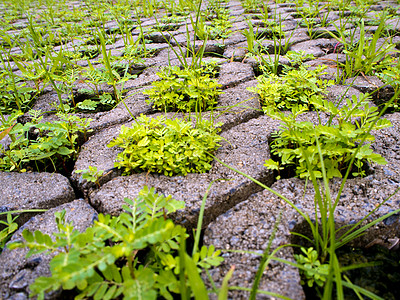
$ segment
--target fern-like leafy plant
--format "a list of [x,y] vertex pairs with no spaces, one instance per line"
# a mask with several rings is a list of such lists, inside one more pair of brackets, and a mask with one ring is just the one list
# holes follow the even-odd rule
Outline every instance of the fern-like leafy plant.
[[119,168],[123,168],[125,174],[144,171],[160,173],[168,176],[177,175],[185,175],[190,172],[197,173],[203,173],[208,171],[211,167],[212,158],[211,154],[219,147],[218,143],[221,139],[211,122],[199,119],[194,129],[191,122],[178,119],[166,119],[163,115],[153,119],[143,115],[138,118],[131,128],[122,125],[119,137],[109,143],[108,147],[119,146],[125,150],[118,154],[115,166]]
[[[24,241],[17,241],[9,245],[9,248],[26,247],[30,249],[27,256],[37,253],[58,253],[50,262],[51,277],[38,277],[30,287],[32,297],[38,295],[38,299],[44,299],[45,293],[61,289],[78,291],[77,299],[136,299],[155,299],[159,296],[169,299],[174,299],[172,294],[180,294],[181,284],[187,285],[191,284],[191,277],[193,272],[197,273],[203,270],[220,264],[223,259],[213,246],[208,247],[204,246],[192,258],[184,251],[179,251],[180,245],[187,237],[186,230],[165,216],[184,208],[184,202],[175,200],[160,194],[156,194],[154,188],[144,187],[135,200],[125,199],[127,205],[123,206],[126,211],[117,217],[99,214],[98,220],[84,232],[80,232],[75,229],[72,223],[65,223],[65,211],[56,213],[56,221],[59,232],[55,234],[56,239],[39,231],[31,232],[27,230],[23,231]],[[187,265],[195,266],[193,270],[180,265],[183,258]],[[187,276],[189,280],[179,281]]]
[[[346,171],[353,156],[355,155],[354,165],[356,169],[351,175],[356,176],[365,176],[366,174],[363,168],[365,161],[381,164],[386,164],[386,160],[381,155],[374,153],[370,147],[375,138],[368,130],[377,130],[391,126],[391,122],[386,119],[379,119],[375,124],[375,120],[379,113],[377,107],[369,105],[370,95],[361,93],[358,99],[354,94],[351,99],[347,99],[345,105],[339,109],[332,102],[318,98],[311,98],[310,103],[319,110],[329,114],[330,118],[327,123],[323,123],[320,117],[317,126],[310,122],[298,122],[297,117],[307,111],[307,107],[299,105],[293,108],[289,114],[270,108],[265,111],[270,116],[279,120],[284,124],[281,129],[275,136],[271,146],[271,153],[281,160],[268,159],[265,164],[268,168],[279,171],[288,166],[295,166],[296,174],[301,178],[309,178],[312,171],[316,178],[322,178],[320,157],[316,140],[318,139],[328,178],[342,177],[342,173]],[[311,165],[307,167],[306,156]]]
[[160,110],[169,112],[178,111],[187,112],[196,111],[200,112],[212,109],[216,105],[218,96],[223,92],[219,89],[221,86],[215,79],[211,78],[209,74],[205,74],[204,68],[187,68],[182,70],[178,67],[174,66],[165,68],[157,74],[162,80],[153,82],[152,89],[143,92],[150,97],[148,103],[153,103],[154,107]]

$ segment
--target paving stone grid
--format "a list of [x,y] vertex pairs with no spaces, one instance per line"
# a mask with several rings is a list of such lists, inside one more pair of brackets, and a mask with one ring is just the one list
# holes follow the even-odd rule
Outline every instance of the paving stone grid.
[[[93,130],[90,139],[83,145],[73,170],[95,167],[108,172],[100,180],[100,188],[82,180],[78,173],[67,178],[59,174],[41,173],[0,173],[0,211],[45,208],[50,210],[31,219],[32,215],[22,215],[18,220],[22,227],[12,238],[19,239],[23,228],[42,229],[50,233],[55,231],[54,212],[66,208],[68,217],[81,231],[88,227],[99,212],[116,215],[121,212],[125,197],[134,198],[144,185],[153,186],[160,192],[186,202],[186,208],[173,218],[190,229],[196,224],[202,198],[211,182],[217,179],[227,179],[213,183],[206,205],[204,221],[205,228],[204,241],[206,245],[213,244],[219,249],[255,251],[261,253],[265,249],[279,213],[284,212],[271,248],[293,242],[289,231],[307,232],[306,224],[296,212],[283,201],[246,178],[214,161],[209,173],[170,177],[154,174],[138,174],[124,177],[114,166],[115,156],[121,150],[105,146],[119,133],[122,124],[130,125],[133,120],[121,102],[112,111],[81,115],[93,119],[90,126]],[[256,86],[257,61],[247,56],[247,42],[241,30],[248,29],[247,18],[256,26],[263,24],[255,15],[246,13],[239,1],[229,1],[226,5],[233,17],[233,34],[225,40],[209,40],[206,46],[206,60],[213,53],[218,53],[220,65],[218,80],[224,92],[219,98],[218,107],[214,113],[217,122],[223,122],[221,135],[225,140],[215,155],[222,161],[242,171],[284,195],[305,212],[314,217],[314,193],[311,185],[304,189],[304,181],[296,178],[276,180],[273,173],[262,165],[270,156],[268,142],[272,132],[279,128],[279,122],[262,114],[258,96],[246,89]],[[338,226],[356,222],[394,192],[399,186],[400,162],[400,113],[392,113],[384,115],[394,125],[375,134],[374,151],[382,155],[389,163],[384,166],[372,166],[372,174],[366,177],[348,180],[336,211]],[[327,37],[310,39],[305,28],[298,26],[301,20],[291,4],[271,4],[270,18],[280,14],[285,35],[283,42],[290,44],[288,49],[312,54],[317,58],[306,63],[312,66],[326,64],[328,73],[325,77],[333,79],[337,71],[336,64],[344,57],[331,52],[337,44],[337,40]],[[160,33],[154,33],[147,37],[153,42],[147,46],[157,49],[154,57],[146,59],[143,65],[131,67],[138,77],[125,83],[126,95],[125,102],[135,117],[144,114],[154,117],[160,114],[148,104],[142,91],[159,78],[156,74],[162,66],[181,64]],[[4,251],[0,256],[0,299],[27,299],[28,285],[38,276],[49,274],[48,263],[50,258],[40,256],[26,260],[24,250]],[[277,262],[271,262],[262,278],[259,288],[284,295],[293,299],[305,299],[297,269]],[[237,266],[229,284],[251,287],[260,259],[257,255],[224,252],[225,262],[210,272],[217,285],[221,285],[223,277],[232,265]],[[348,97],[364,92],[373,92],[384,85],[377,77],[360,77],[343,85],[334,85],[329,88],[328,99],[334,101],[344,94]],[[374,227],[355,244],[363,246],[378,236],[383,240],[399,236],[399,218],[394,216]],[[51,88],[46,88],[45,93],[37,99],[33,108],[48,111],[57,96]],[[181,23],[177,30],[165,33],[173,46],[186,44],[186,25]],[[370,217],[371,220],[399,207],[400,195],[395,195]],[[386,102],[394,92],[386,87],[374,94],[374,104]],[[367,16],[374,18],[374,11],[380,11],[389,6],[398,9],[395,2],[383,1],[373,6]],[[124,44],[122,39],[107,47],[113,55],[122,55]],[[278,252],[277,256],[293,261],[293,250],[288,247]],[[230,294],[232,299],[247,299],[248,293],[236,291]],[[338,191],[341,181],[336,179],[331,182],[331,191],[334,196]],[[142,18],[143,26],[157,25],[154,18]],[[315,113],[304,114],[303,119],[315,120]],[[332,22],[339,19],[339,14],[330,13],[329,18]],[[117,26],[117,22],[110,22],[105,25],[110,30]],[[400,25],[392,20],[393,29],[399,33]],[[168,117],[180,117],[182,114],[167,114]],[[366,26],[372,33],[377,26]],[[189,25],[190,37],[194,37],[193,29]],[[140,31],[136,29],[132,33],[136,38]],[[393,41],[400,46],[400,40],[395,37]],[[111,90],[110,86],[102,86],[104,90]],[[45,119],[55,119],[50,113]],[[5,139],[1,141],[5,145],[10,142]],[[265,40],[266,46],[274,42]]]

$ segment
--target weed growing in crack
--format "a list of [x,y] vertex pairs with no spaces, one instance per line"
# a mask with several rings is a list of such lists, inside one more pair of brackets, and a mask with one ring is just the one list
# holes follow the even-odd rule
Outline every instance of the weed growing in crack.
[[123,296],[127,299],[141,298],[146,299],[156,299],[159,295],[171,300],[177,294],[192,296],[198,293],[208,294],[198,272],[220,265],[223,260],[219,252],[213,246],[194,249],[191,257],[185,251],[185,241],[188,235],[183,227],[175,224],[167,216],[184,208],[184,202],[155,193],[155,189],[145,186],[135,200],[125,199],[124,212],[117,217],[100,214],[93,225],[81,233],[76,230],[73,224],[65,222],[65,211],[55,213],[58,231],[56,240],[39,231],[32,232],[23,230],[24,241],[15,242],[9,245],[10,249],[29,247],[28,257],[36,253],[57,253],[50,263],[51,277],[38,277],[30,287],[31,296],[38,296],[38,299],[44,299],[45,293],[62,288],[66,290],[76,290],[78,299],[89,297],[96,299],[113,299]]
[[[311,178],[311,174],[317,178],[322,178],[320,157],[322,156],[326,170],[326,175],[328,179],[335,177],[342,177],[353,158],[356,169],[352,172],[352,176],[365,176],[366,172],[363,168],[366,161],[381,164],[386,164],[386,160],[380,155],[374,152],[370,147],[375,138],[369,130],[377,130],[391,126],[390,121],[383,119],[375,120],[379,114],[377,107],[369,105],[370,96],[361,94],[359,98],[355,96],[346,100],[346,104],[340,109],[327,100],[314,98],[309,101],[317,110],[319,114],[328,114],[329,120],[324,123],[319,115],[316,126],[311,122],[298,122],[297,118],[307,111],[305,107],[300,105],[293,107],[289,113],[282,112],[270,107],[265,111],[268,115],[281,121],[283,125],[281,129],[274,137],[271,147],[271,153],[279,157],[280,161],[271,159],[267,160],[265,166],[271,169],[279,171],[288,166],[295,166],[296,175],[302,178]],[[319,146],[315,143],[319,140]]]
[[317,99],[323,99],[327,87],[334,83],[320,78],[324,73],[325,66],[319,66],[313,70],[309,70],[306,66],[301,65],[296,70],[293,67],[285,68],[282,75],[278,76],[273,73],[259,76],[257,79],[258,83],[257,87],[253,88],[249,88],[249,90],[258,93],[260,97],[261,105],[264,109],[272,107],[282,110],[287,110],[299,105],[307,107],[308,111],[312,109],[312,102]]
[[29,210],[10,211],[4,212],[0,212],[0,218],[2,215],[6,215],[5,219],[4,220],[0,220],[0,225],[5,228],[3,228],[0,232],[0,255],[4,248],[5,248],[6,244],[14,233],[18,228],[18,225],[16,221],[19,216],[19,214],[28,213],[41,213],[46,211],[46,209],[31,209]]
[[203,173],[208,171],[211,167],[212,157],[211,155],[219,146],[218,142],[222,140],[217,134],[217,130],[210,121],[202,120],[198,120],[194,129],[192,122],[179,119],[167,119],[162,116],[155,118],[150,118],[143,115],[136,119],[131,129],[122,125],[120,134],[116,139],[109,143],[109,147],[117,146],[125,149],[117,157],[116,167],[123,168],[125,174],[145,171],[159,173],[169,176],[176,175],[186,175],[189,173]]
[[191,112],[196,111],[200,112],[210,110],[216,106],[218,97],[222,92],[219,88],[222,86],[214,79],[209,77],[211,76],[205,73],[210,71],[210,68],[192,68],[190,69],[186,68],[182,70],[178,67],[175,66],[162,69],[157,75],[162,79],[153,83],[152,88],[143,92],[150,97],[148,102],[153,104],[154,107],[161,111],[172,112],[170,111]]
[[346,31],[342,30],[336,25],[334,24],[339,35],[337,35],[329,31],[327,32],[338,41],[344,48],[343,52],[346,54],[346,58],[345,62],[339,65],[344,71],[341,79],[338,73],[338,81],[344,81],[349,77],[361,75],[372,75],[384,69],[390,65],[392,61],[391,55],[393,55],[399,51],[395,49],[395,44],[392,45],[390,37],[385,39],[384,43],[378,42],[385,32],[385,22],[388,17],[384,14],[381,18],[377,29],[374,33],[371,38],[368,38],[363,19],[359,22],[359,38],[356,37],[356,30],[351,31],[350,37],[347,36]]
[[[316,283],[319,287],[323,286],[329,273],[329,264],[321,264],[318,258],[318,253],[315,249],[311,247],[307,249],[302,247],[301,250],[304,253],[296,255],[294,255],[296,261],[305,268],[300,270],[301,274],[306,278],[308,287],[312,287]],[[302,280],[301,284],[304,285],[306,282]]]
[[19,115],[16,115],[4,125],[8,126],[11,121],[12,125],[2,130],[2,139],[7,133],[12,140],[8,150],[1,147],[0,170],[7,171],[11,171],[16,170],[20,172],[25,172],[28,170],[41,170],[54,171],[58,170],[66,174],[71,172],[68,166],[68,161],[76,159],[79,148],[78,139],[80,134],[86,135],[90,121],[89,119],[81,119],[77,116],[59,113],[58,116],[63,121],[47,122],[40,123],[42,118],[38,112],[30,112],[34,115],[27,123],[15,123]]

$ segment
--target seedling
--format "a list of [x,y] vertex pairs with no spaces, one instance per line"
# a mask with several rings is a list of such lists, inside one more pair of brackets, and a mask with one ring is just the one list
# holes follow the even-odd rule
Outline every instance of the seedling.
[[100,189],[100,186],[99,179],[103,176],[104,172],[104,170],[98,170],[97,167],[95,167],[89,166],[89,168],[84,170],[77,170],[73,172],[78,173],[76,174],[82,173],[82,179],[95,183]]
[[302,278],[301,284],[307,283],[308,286],[311,287],[316,283],[319,287],[323,286],[329,273],[329,264],[321,264],[318,258],[318,252],[311,247],[307,249],[301,247],[302,254],[295,254],[294,256],[297,262],[305,268],[300,270],[300,273],[306,278],[306,283]]

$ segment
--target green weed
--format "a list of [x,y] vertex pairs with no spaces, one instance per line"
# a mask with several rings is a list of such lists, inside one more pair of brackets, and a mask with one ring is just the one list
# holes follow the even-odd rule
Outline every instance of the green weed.
[[98,221],[84,232],[80,233],[75,229],[73,223],[65,223],[65,211],[56,213],[56,222],[59,231],[55,240],[39,231],[31,232],[27,230],[23,231],[24,241],[13,242],[9,245],[10,249],[29,247],[28,257],[36,253],[57,253],[50,263],[51,277],[38,277],[30,287],[31,295],[43,299],[46,292],[54,291],[60,288],[77,291],[76,299],[91,297],[95,299],[114,299],[121,296],[131,299],[137,298],[156,299],[160,295],[167,299],[173,299],[173,295],[179,294],[182,290],[181,283],[190,286],[187,296],[193,296],[198,292],[206,292],[205,288],[200,289],[202,283],[199,272],[214,266],[218,266],[223,260],[213,246],[208,247],[204,246],[191,257],[185,251],[180,249],[188,236],[183,228],[179,225],[175,225],[167,216],[185,207],[183,202],[155,193],[155,189],[144,187],[135,200],[125,199],[124,212],[118,217],[99,214]]
[[195,111],[201,112],[214,108],[217,102],[218,96],[223,92],[219,89],[221,86],[215,79],[211,78],[209,74],[204,74],[206,69],[202,68],[194,69],[195,68],[181,70],[180,68],[175,66],[162,69],[161,72],[157,73],[161,80],[152,83],[152,88],[143,92],[151,98],[147,103],[152,103],[154,107],[161,111],[165,111],[169,112],[174,111],[188,112]]
[[[302,178],[311,178],[311,174],[317,178],[322,178],[320,157],[323,157],[327,178],[340,177],[348,168],[355,156],[354,166],[358,169],[353,171],[353,176],[365,176],[366,172],[363,168],[366,161],[381,164],[386,164],[386,160],[369,148],[375,139],[373,135],[368,133],[371,129],[377,130],[391,126],[390,122],[385,119],[375,120],[379,113],[377,107],[369,105],[370,96],[361,94],[359,98],[355,96],[346,100],[346,104],[340,109],[327,100],[315,98],[310,99],[310,103],[320,112],[327,113],[330,119],[324,124],[319,116],[317,126],[310,122],[298,122],[297,118],[308,109],[300,105],[291,108],[291,113],[287,114],[270,107],[265,110],[268,115],[281,121],[283,125],[281,129],[274,137],[271,147],[271,153],[280,158],[280,162],[269,158],[265,164],[268,168],[280,171],[286,166],[295,166],[296,175]],[[317,138],[319,142],[319,147],[316,143]]]
[[218,142],[222,139],[217,135],[217,131],[211,122],[203,120],[198,120],[194,129],[191,122],[179,119],[171,120],[162,116],[155,118],[150,118],[143,115],[136,119],[131,129],[122,125],[120,134],[117,138],[108,144],[109,147],[117,146],[125,149],[117,157],[116,167],[123,168],[125,174],[136,172],[152,172],[161,173],[168,176],[177,175],[186,175],[191,172],[198,173],[202,173],[206,172],[211,168],[212,156],[210,156],[219,146]]
[[[315,99],[323,99],[327,87],[334,83],[320,79],[320,76],[324,74],[325,67],[319,66],[313,70],[308,70],[305,65],[301,65],[297,69],[293,68],[286,68],[281,76],[270,74],[261,75],[257,78],[258,84],[256,88],[249,88],[249,90],[259,94],[262,107],[265,109],[272,107],[282,110],[288,110],[295,106],[301,105],[306,107],[310,110],[313,108],[312,103]],[[292,60],[295,64],[299,60]]]
[[31,121],[24,123],[17,123],[5,129],[12,140],[8,150],[1,148],[2,157],[0,157],[0,169],[4,171],[11,171],[16,170],[20,172],[24,172],[28,170],[42,169],[54,171],[61,170],[67,174],[71,172],[67,166],[68,159],[76,159],[79,148],[78,140],[79,134],[86,135],[90,120],[71,115],[63,114],[57,115],[64,121],[46,122],[41,123],[42,117],[36,112],[31,111],[32,115]]

